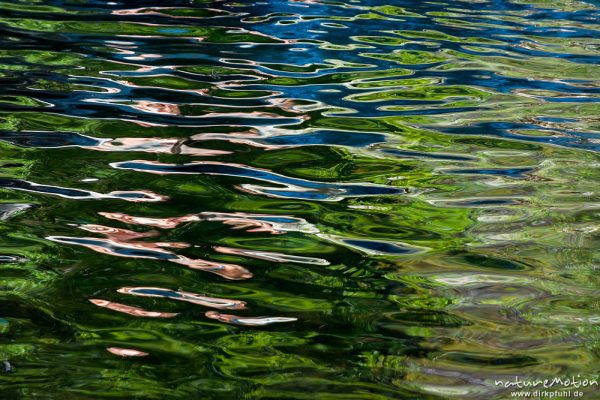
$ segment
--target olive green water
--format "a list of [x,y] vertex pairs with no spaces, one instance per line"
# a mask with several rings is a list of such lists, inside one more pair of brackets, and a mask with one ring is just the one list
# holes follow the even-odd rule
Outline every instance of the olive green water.
[[[600,351],[599,258],[600,5],[597,1],[501,0],[420,2],[380,0],[329,1],[307,0],[251,2],[201,1],[0,0],[0,363],[0,399],[503,399],[512,396],[497,380],[578,377],[598,380]],[[600,398],[597,385],[581,389],[587,399]]]

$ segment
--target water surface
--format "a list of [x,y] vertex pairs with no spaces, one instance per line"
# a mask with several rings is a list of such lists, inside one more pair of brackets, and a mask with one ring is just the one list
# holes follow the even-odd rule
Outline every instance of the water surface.
[[3,398],[94,399],[502,399],[509,395],[493,381],[574,376],[597,377],[600,354],[598,287],[600,122],[600,4],[596,1],[535,0],[421,1],[388,0],[192,1],[0,0],[0,362],[0,389]]

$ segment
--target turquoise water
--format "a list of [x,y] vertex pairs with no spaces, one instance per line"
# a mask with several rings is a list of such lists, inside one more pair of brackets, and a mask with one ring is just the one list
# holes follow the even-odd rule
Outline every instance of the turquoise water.
[[[25,0],[0,3],[0,399],[505,399],[512,393],[496,381],[566,378],[598,379],[600,351],[598,287],[600,124],[600,3],[593,1],[526,0],[430,1],[352,0],[348,1],[294,0],[288,2]],[[599,398],[597,384],[580,389],[588,399]]]

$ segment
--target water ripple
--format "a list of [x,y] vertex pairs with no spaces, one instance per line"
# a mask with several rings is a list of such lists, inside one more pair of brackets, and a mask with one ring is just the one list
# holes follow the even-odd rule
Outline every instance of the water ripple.
[[220,263],[199,259],[192,259],[166,250],[162,247],[182,247],[176,244],[168,243],[126,242],[116,240],[87,237],[72,237],[50,236],[46,238],[55,242],[83,246],[98,252],[121,257],[134,258],[142,258],[168,261],[183,265],[189,268],[209,272],[220,276],[224,278],[233,280],[248,279],[252,277],[252,273],[241,266],[233,264]]
[[254,179],[283,185],[284,188],[269,187],[247,184],[241,184],[240,188],[251,193],[257,193],[275,197],[305,199],[324,201],[338,201],[348,197],[373,196],[400,194],[407,194],[407,189],[379,185],[355,184],[322,183],[289,177],[264,170],[257,169],[242,165],[206,162],[197,162],[183,165],[167,164],[140,160],[123,162],[112,164],[113,167],[120,169],[127,169],[158,174],[196,174],[223,175]]
[[[597,301],[599,177],[600,9],[597,0],[498,0],[417,2],[405,0],[243,2],[202,0],[144,1],[0,0],[0,319],[1,391],[4,398],[218,399],[251,398],[504,399],[513,395],[494,381],[597,376],[600,308]],[[582,396],[594,399],[593,387]]]
[[241,301],[218,298],[207,297],[192,293],[180,291],[175,291],[167,289],[150,287],[125,287],[118,289],[118,292],[135,296],[152,297],[157,297],[177,300],[212,308],[223,309],[245,309],[245,302]]
[[0,178],[0,187],[7,189],[29,192],[54,195],[65,198],[82,200],[89,199],[118,199],[133,202],[160,202],[169,199],[165,196],[159,195],[149,191],[115,191],[105,194],[85,190],[38,184],[24,180],[7,178]]

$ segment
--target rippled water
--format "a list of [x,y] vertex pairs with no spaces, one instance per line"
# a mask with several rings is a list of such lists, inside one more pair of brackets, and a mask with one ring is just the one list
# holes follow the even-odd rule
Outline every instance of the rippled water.
[[249,399],[488,399],[509,396],[494,380],[564,376],[597,376],[600,356],[600,307],[598,299],[600,100],[600,5],[599,1],[531,0],[424,1],[390,0],[191,1],[7,0],[0,1],[0,349],[2,398],[110,399]]

